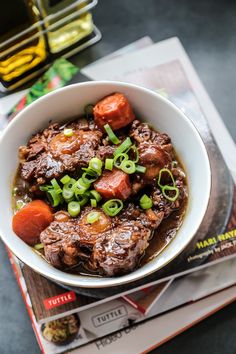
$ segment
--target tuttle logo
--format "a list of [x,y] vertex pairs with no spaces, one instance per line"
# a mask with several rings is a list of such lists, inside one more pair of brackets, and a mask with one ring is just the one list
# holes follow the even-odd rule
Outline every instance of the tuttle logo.
[[64,293],[44,300],[44,306],[46,310],[50,310],[50,309],[64,305],[64,304],[72,302],[76,300],[76,296],[75,292],[71,291]]

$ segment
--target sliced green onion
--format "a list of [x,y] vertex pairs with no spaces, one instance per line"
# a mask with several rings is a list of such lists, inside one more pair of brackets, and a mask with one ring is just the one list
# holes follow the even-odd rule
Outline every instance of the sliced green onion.
[[61,201],[60,195],[53,189],[51,189],[47,191],[47,196],[52,206],[55,207],[59,205]]
[[84,188],[88,189],[90,187],[90,183],[85,183],[82,178],[80,178],[74,183],[73,188],[73,189],[77,188],[86,189]]
[[[176,188],[176,184],[172,173],[169,169],[165,168],[164,168],[160,170],[158,178],[158,185],[161,189],[163,196],[168,200],[172,202],[176,201],[179,196],[179,190],[177,186]],[[173,185],[164,185],[161,183],[162,173],[167,173],[170,177]],[[174,193],[168,194],[166,192],[166,191],[175,192],[173,196],[172,194]]]
[[98,158],[95,157],[91,159],[89,163],[89,169],[96,172],[97,174],[101,175],[103,162]]
[[77,182],[73,179],[70,179],[70,182],[67,183],[63,186],[62,195],[66,202],[70,202],[73,199],[74,195],[74,189],[73,187],[75,182]]
[[116,215],[122,210],[123,206],[123,202],[119,199],[113,199],[109,200],[102,205],[102,208],[105,214],[109,216],[114,216]]
[[69,128],[65,128],[64,131],[64,135],[67,137],[69,137],[73,136],[73,129]]
[[38,243],[40,244],[36,244],[34,247],[34,249],[39,250],[43,249],[44,247],[43,243]]
[[140,205],[142,209],[150,209],[152,207],[153,203],[151,199],[152,198],[149,198],[145,193],[140,199]]
[[85,193],[89,188],[90,187],[90,183],[84,183],[83,179],[81,178],[79,178],[79,180],[75,182],[73,186],[73,190],[75,193],[75,195],[81,194],[81,195]]
[[94,182],[98,179],[99,176],[98,175],[95,171],[88,169],[83,169],[83,170],[87,171],[83,173],[82,178],[83,182],[88,185],[89,184],[93,183]]
[[58,194],[62,193],[62,190],[60,186],[55,178],[54,177],[51,181],[51,183],[53,187],[53,188],[56,192]]
[[95,212],[90,212],[87,216],[87,222],[91,224],[99,220],[100,214],[99,212],[93,211]]
[[67,203],[73,200],[74,196],[74,193],[72,189],[63,189],[62,194],[62,196]]
[[78,216],[78,215],[80,212],[80,206],[79,202],[75,201],[71,201],[68,205],[68,211],[71,216],[74,217]]
[[16,209],[19,210],[26,205],[22,200],[17,200],[16,205]]
[[122,161],[121,166],[120,166],[123,171],[124,172],[128,174],[132,174],[134,173],[136,169],[135,164],[133,161],[129,160],[125,161]]
[[73,189],[73,187],[76,182],[77,181],[73,178],[71,178],[69,182],[65,184],[63,188],[65,187],[69,189]]
[[102,196],[95,190],[91,190],[90,193],[94,198],[94,200],[95,198],[98,203],[102,198]]
[[132,144],[132,142],[130,138],[128,136],[116,150],[115,149],[114,156],[115,156],[127,151],[127,150]]
[[126,151],[127,155],[132,149],[135,155],[135,158],[132,158],[132,161],[136,163],[139,161],[139,153],[137,147],[134,145],[133,145]]
[[84,111],[84,112],[86,116],[86,118],[92,117],[93,115],[93,110],[94,106],[95,105],[89,104],[85,106]]
[[39,189],[42,191],[46,192],[53,189],[54,188],[50,185],[42,185],[44,186],[40,186]]
[[93,207],[97,207],[97,200],[95,199],[90,199],[91,206]]
[[80,195],[82,194],[77,194],[75,190],[75,195],[76,199],[79,203],[81,207],[85,205],[88,201],[89,200],[89,196],[86,194],[84,194]]
[[128,160],[128,155],[125,153],[121,153],[117,155],[114,158],[114,166],[118,168],[121,168],[122,161],[123,162]]
[[[172,202],[175,202],[179,196],[179,189],[175,186],[170,186],[166,185],[162,187],[162,193],[164,197],[168,200]],[[176,193],[172,196],[167,194],[166,191],[170,191],[170,192],[174,191]]]
[[109,124],[105,124],[107,125],[104,125],[104,129],[105,129],[110,141],[114,144],[119,144],[120,142],[120,141],[113,131]]
[[146,171],[146,167],[140,165],[136,165],[136,169],[135,172],[140,173],[145,173]]
[[166,185],[161,184],[162,175],[163,173],[167,173],[170,177],[173,184],[175,187],[175,181],[172,173],[169,169],[165,168],[164,168],[159,171],[158,180],[157,182],[159,187],[162,188]]
[[111,171],[113,169],[114,159],[110,159],[108,157],[105,161],[105,168],[106,170],[110,170]]
[[70,176],[66,175],[64,177],[60,179],[60,181],[62,184],[66,184],[70,182],[71,178]]

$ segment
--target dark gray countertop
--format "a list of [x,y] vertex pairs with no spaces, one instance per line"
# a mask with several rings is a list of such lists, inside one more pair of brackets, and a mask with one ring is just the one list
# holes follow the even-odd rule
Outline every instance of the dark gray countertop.
[[[103,33],[103,40],[71,60],[79,65],[83,66],[147,34],[156,42],[172,36],[178,36],[182,42],[203,82],[233,137],[236,141],[236,126],[235,121],[236,101],[235,93],[236,71],[236,2],[232,0],[208,0],[204,1],[172,0],[100,0],[94,14],[94,21]],[[28,316],[3,245],[0,242],[0,354],[35,354],[40,352],[35,339]],[[236,302],[210,318],[159,348],[154,353],[209,354],[236,354],[235,328],[236,324]]]

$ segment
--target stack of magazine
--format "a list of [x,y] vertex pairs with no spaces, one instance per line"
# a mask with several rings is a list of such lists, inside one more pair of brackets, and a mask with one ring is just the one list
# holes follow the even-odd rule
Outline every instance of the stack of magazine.
[[[236,151],[234,143],[205,90],[178,38],[172,38],[156,44],[147,36],[82,69],[73,76],[73,83],[88,80],[118,80],[137,84],[159,92],[178,106],[197,127],[207,148],[212,171],[212,187],[209,205],[204,219],[192,242],[183,253],[163,269],[131,285],[107,289],[86,289],[66,288],[47,279],[36,273],[20,262],[9,252],[9,256],[28,311],[38,342],[43,353],[62,353],[73,350],[73,353],[146,353],[236,299],[236,205]],[[6,115],[19,98],[24,101],[26,91],[3,98],[0,103],[1,128],[5,125],[8,119]],[[70,323],[71,332],[65,331]]]

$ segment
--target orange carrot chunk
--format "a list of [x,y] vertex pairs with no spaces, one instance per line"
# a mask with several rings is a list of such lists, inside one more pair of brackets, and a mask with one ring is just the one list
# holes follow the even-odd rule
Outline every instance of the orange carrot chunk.
[[16,213],[13,217],[12,226],[13,230],[16,234],[19,237],[30,246],[34,246],[36,244],[40,242],[39,238],[40,234],[53,220],[53,215],[51,210],[49,206],[44,202],[40,200],[36,200],[31,202],[24,207]]
[[104,98],[98,102],[95,106],[93,111],[94,113],[94,120],[97,125],[101,128],[103,128],[105,124],[109,124],[112,129],[115,130],[125,127],[135,119],[135,116],[131,107],[130,103],[124,95],[120,93],[114,93]]
[[131,192],[131,186],[128,175],[122,171],[117,169],[113,169],[112,171],[104,171],[102,175],[94,184],[94,188],[100,193],[103,198],[107,199],[116,198],[124,200],[128,198],[130,196]]

